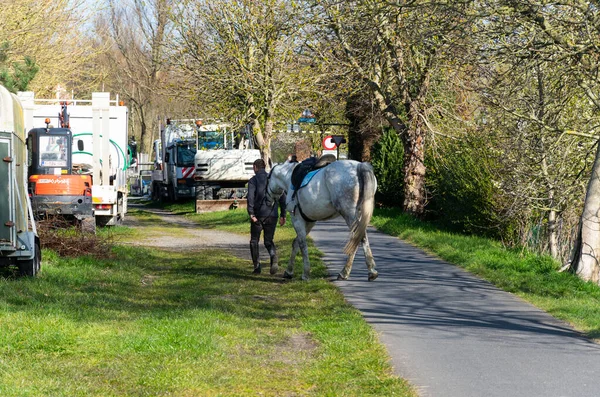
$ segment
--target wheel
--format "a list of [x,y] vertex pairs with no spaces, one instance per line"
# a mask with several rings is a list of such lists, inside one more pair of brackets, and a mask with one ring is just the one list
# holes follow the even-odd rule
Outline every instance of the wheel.
[[34,250],[34,255],[32,259],[24,261],[21,261],[18,263],[19,273],[22,276],[26,276],[31,277],[35,276],[39,273],[41,266],[41,251],[40,246],[38,241],[36,240]]
[[151,189],[151,194],[152,200],[157,201],[159,201],[160,197],[160,188],[157,182],[152,182]]
[[167,188],[168,192],[168,201],[170,202],[174,202],[176,199],[175,189],[173,185],[171,184],[169,184]]
[[196,200],[203,200],[206,198],[204,197],[205,191],[205,186],[203,185],[198,185],[196,188]]
[[204,199],[207,200],[213,200],[213,188],[208,186],[206,186],[204,192]]

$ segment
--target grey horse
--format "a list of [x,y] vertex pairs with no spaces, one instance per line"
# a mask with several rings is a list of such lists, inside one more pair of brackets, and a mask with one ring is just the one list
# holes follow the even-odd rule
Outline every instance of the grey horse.
[[350,235],[344,251],[348,256],[346,264],[337,278],[344,281],[349,277],[356,252],[361,241],[365,255],[369,281],[375,280],[378,276],[367,236],[367,228],[373,213],[377,183],[372,166],[368,163],[364,163],[351,160],[345,160],[334,162],[310,175],[310,182],[304,177],[304,183],[299,186],[292,185],[292,175],[294,170],[300,163],[284,163],[276,166],[270,171],[267,187],[267,202],[275,202],[285,191],[287,195],[286,210],[291,213],[292,222],[297,236],[293,241],[292,252],[288,267],[284,274],[285,278],[293,278],[293,267],[298,250],[302,252],[303,264],[303,280],[309,280],[310,268],[306,238],[317,221],[322,221],[342,216],[350,230]]

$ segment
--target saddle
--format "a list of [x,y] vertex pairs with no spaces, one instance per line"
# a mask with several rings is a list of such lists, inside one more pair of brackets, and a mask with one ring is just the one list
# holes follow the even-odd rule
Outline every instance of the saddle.
[[338,159],[332,154],[325,154],[318,159],[314,157],[311,157],[303,161],[297,166],[294,169],[292,173],[291,182],[294,191],[296,191],[303,186],[302,183],[307,175],[311,172],[325,167]]

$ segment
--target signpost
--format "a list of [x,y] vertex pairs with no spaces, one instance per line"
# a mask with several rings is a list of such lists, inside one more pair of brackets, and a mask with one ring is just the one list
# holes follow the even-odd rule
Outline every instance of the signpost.
[[322,141],[322,145],[325,150],[333,150],[337,148],[337,146],[335,142],[333,142],[331,134],[327,136],[325,136]]
[[331,151],[336,150],[336,158],[339,159],[339,147],[342,143],[346,143],[347,142],[344,136],[340,135],[329,135],[325,137],[324,137],[322,141],[323,148],[326,149],[323,151]]

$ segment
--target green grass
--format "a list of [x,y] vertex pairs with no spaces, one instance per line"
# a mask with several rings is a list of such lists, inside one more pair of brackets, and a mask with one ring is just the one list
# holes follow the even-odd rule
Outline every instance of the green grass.
[[460,266],[509,292],[514,293],[558,318],[568,322],[592,338],[600,338],[600,287],[590,282],[584,282],[571,273],[558,272],[560,265],[549,256],[544,256],[521,250],[504,248],[500,242],[488,239],[461,235],[441,231],[429,224],[415,220],[395,209],[377,209],[371,223],[385,233],[399,237],[447,261]]
[[[326,272],[317,250],[311,245],[312,281],[300,282],[301,260],[296,263],[296,280],[288,281],[268,275],[251,275],[251,261],[238,258],[224,251],[172,252],[121,245],[115,248],[111,259],[99,260],[86,257],[67,259],[45,249],[41,275],[30,279],[0,277],[0,396],[393,396],[415,396],[408,385],[393,374],[386,351],[358,312],[345,302],[340,292],[325,279]],[[243,211],[188,216],[208,228],[219,228],[246,234],[249,227]],[[157,225],[157,216],[133,210],[150,235],[163,233],[174,236],[189,232],[175,226]],[[291,227],[278,228],[276,239],[283,259],[288,256],[293,232]],[[125,243],[141,239],[144,235],[138,229],[116,228],[111,232],[113,239]]]

